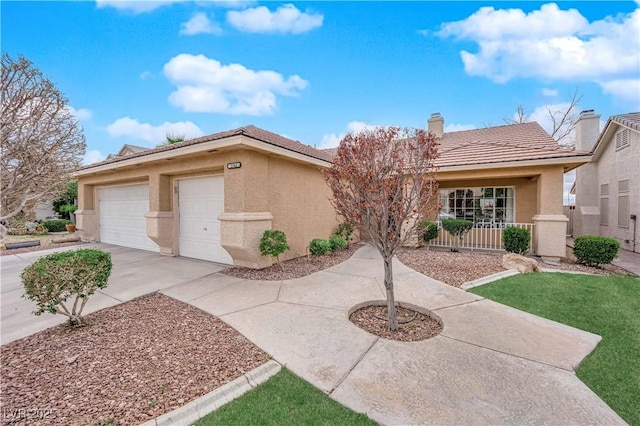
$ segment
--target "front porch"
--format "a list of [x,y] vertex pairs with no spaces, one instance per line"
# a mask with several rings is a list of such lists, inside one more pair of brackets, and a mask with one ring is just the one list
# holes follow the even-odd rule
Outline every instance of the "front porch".
[[[507,224],[501,223],[476,223],[472,229],[467,233],[459,244],[459,248],[471,250],[503,250],[502,237],[502,231],[508,227],[514,227],[527,229],[531,236],[529,251],[533,253],[533,247],[536,247],[535,240],[534,223],[511,223]],[[437,237],[428,244],[431,246],[452,248],[458,243],[457,239],[444,230],[440,221],[438,221],[439,232]]]

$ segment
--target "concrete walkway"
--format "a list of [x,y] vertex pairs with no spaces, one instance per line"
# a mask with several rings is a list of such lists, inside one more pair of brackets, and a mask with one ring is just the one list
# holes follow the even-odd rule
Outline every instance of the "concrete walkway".
[[[598,343],[600,337],[501,305],[441,283],[417,273],[398,262],[394,262],[397,300],[431,310],[442,319],[445,328],[440,336],[421,342],[407,343],[390,341],[368,334],[348,321],[348,310],[361,302],[384,299],[382,262],[373,248],[366,246],[344,263],[300,279],[272,282],[242,280],[219,273],[222,266],[188,259],[162,257],[156,254],[99,244],[113,254],[114,268],[109,288],[93,297],[87,306],[88,313],[158,290],[167,295],[191,304],[221,318],[271,355],[276,360],[353,410],[366,413],[375,421],[388,424],[625,424],[622,420],[575,376],[573,369]],[[2,257],[2,343],[34,333],[65,320],[57,316],[33,317],[33,303],[21,298],[20,271],[44,252]]]
[[613,264],[622,268],[640,277],[640,253],[633,252],[628,250],[620,249],[618,253],[617,259],[612,262]]

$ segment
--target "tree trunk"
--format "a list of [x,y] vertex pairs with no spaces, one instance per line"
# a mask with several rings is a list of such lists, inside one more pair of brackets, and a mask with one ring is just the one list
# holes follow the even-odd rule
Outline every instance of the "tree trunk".
[[396,314],[394,291],[393,275],[392,264],[392,256],[384,257],[384,270],[385,272],[384,283],[386,290],[387,304],[389,319],[389,329],[392,331],[397,331],[398,327],[397,315]]

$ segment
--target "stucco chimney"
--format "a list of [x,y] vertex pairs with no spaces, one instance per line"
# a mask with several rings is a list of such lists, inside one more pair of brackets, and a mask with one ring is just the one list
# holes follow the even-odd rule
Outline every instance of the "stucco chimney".
[[599,123],[600,115],[595,114],[593,110],[583,110],[580,114],[576,122],[575,129],[575,148],[578,150],[591,151],[595,144],[600,134]]
[[428,120],[428,131],[433,133],[436,137],[440,138],[443,136],[444,124],[444,119],[439,112],[430,114],[432,115]]

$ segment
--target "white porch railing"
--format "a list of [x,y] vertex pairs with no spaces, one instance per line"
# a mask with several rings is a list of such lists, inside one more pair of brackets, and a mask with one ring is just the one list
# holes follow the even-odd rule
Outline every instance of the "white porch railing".
[[[485,224],[477,223],[465,236],[459,246],[460,248],[467,249],[498,250],[502,250],[502,230],[507,227],[511,227],[524,228],[529,230],[531,236],[531,240],[529,249],[531,252],[534,242],[534,223],[491,224]],[[452,236],[442,228],[441,222],[438,222],[439,228],[439,233],[437,238],[431,241],[429,245],[443,247],[454,247],[456,243],[457,238]]]

